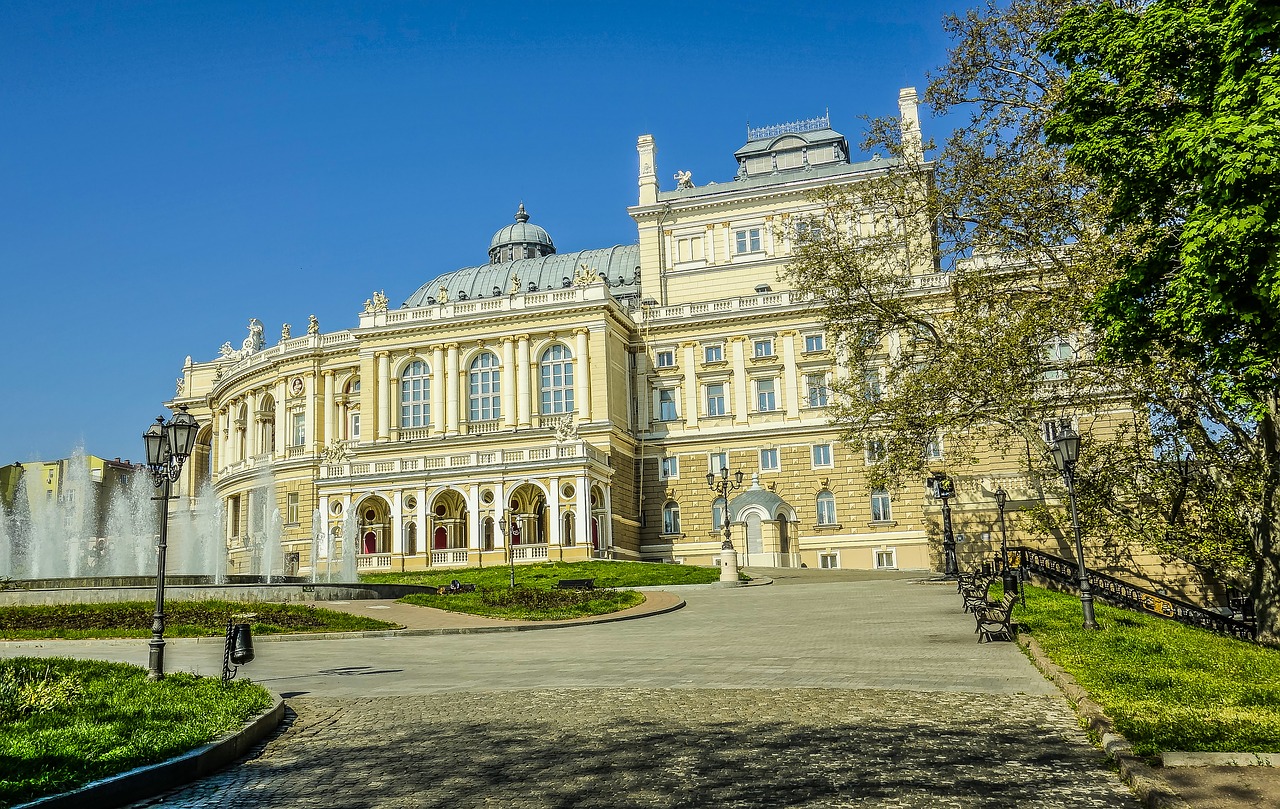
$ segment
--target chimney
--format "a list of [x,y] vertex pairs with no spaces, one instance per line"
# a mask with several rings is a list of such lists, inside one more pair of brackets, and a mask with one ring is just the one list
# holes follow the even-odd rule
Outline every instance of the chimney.
[[918,111],[918,99],[915,87],[909,87],[901,90],[899,96],[899,103],[903,156],[909,161],[919,163],[924,161],[922,141]]
[[649,205],[656,204],[657,199],[658,185],[656,169],[656,146],[652,135],[645,134],[638,137],[637,148],[639,155],[639,205]]

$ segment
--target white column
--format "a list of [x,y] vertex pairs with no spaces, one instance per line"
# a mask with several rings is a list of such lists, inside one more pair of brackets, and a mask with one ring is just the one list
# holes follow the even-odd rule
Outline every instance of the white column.
[[316,373],[307,371],[304,375],[304,448],[303,452],[314,453],[318,445],[317,438],[318,431],[317,427],[318,421],[316,411]]
[[[467,505],[469,510],[467,547],[469,551],[478,553],[481,549],[482,527],[482,520],[480,512],[479,484],[472,483],[468,488]],[[469,558],[468,565],[475,561]]]
[[287,430],[286,422],[287,406],[287,380],[282,378],[276,383],[275,397],[276,407],[273,416],[274,423],[273,432],[273,445],[272,450],[277,458],[283,458],[285,451],[285,441]]
[[389,430],[393,435],[397,435],[400,427],[400,390],[399,386],[400,378],[392,375],[389,379],[389,403],[387,417],[387,421],[389,426]]
[[748,381],[745,368],[745,337],[736,336],[730,339],[732,357],[733,373],[734,409],[734,423],[739,424],[746,424],[748,416]]
[[323,397],[324,431],[322,445],[332,443],[337,437],[335,430],[336,396],[335,387],[335,376],[333,371],[323,371]]
[[500,522],[507,517],[507,500],[505,492],[505,481],[499,480],[495,486],[495,548],[505,549],[507,545],[507,532],[500,529]]
[[247,459],[256,455],[261,451],[258,446],[257,425],[258,395],[256,390],[248,393],[245,432],[245,453]]
[[[444,351],[442,345],[435,345],[432,349],[432,395],[431,432],[432,436],[439,436],[445,433],[445,394],[448,383],[445,372],[444,357]],[[420,533],[423,527],[419,525]]]
[[786,419],[799,419],[799,390],[798,386],[795,347],[796,331],[784,331],[779,334],[779,339],[782,343],[783,367],[783,386],[785,398],[785,405]]
[[574,395],[578,421],[584,423],[591,421],[591,368],[589,355],[588,330],[581,328],[575,330]]
[[610,487],[606,485],[602,487],[604,515],[602,520],[600,545],[602,551],[612,547],[612,520],[611,497]]
[[458,435],[459,425],[459,393],[462,382],[459,378],[458,357],[458,343],[451,343],[447,345],[446,376],[446,433],[449,437]]
[[530,368],[529,335],[519,335],[518,342],[516,373],[516,395],[518,426],[522,428],[530,426]]
[[219,412],[217,417],[218,427],[216,432],[217,448],[217,456],[215,468],[220,469],[225,469],[229,462],[228,449],[230,443],[231,417],[229,411],[224,409]]
[[590,549],[590,523],[591,513],[589,477],[583,472],[576,479],[575,505],[576,511],[575,516],[577,541]]
[[515,346],[513,338],[508,337],[502,339],[502,387],[501,398],[503,422],[505,427],[514,429],[517,423],[516,417]]
[[690,341],[682,344],[683,354],[682,361],[683,365],[684,408],[686,429],[696,429],[698,424],[699,406],[699,392],[696,377],[695,355],[696,343]]
[[551,476],[549,482],[548,505],[549,509],[548,522],[548,544],[563,545],[562,530],[560,524],[560,506],[559,477]]
[[389,440],[389,424],[387,420],[389,401],[389,382],[389,352],[377,352],[376,411],[373,415],[376,426],[376,438],[381,441]]
[[403,498],[401,492],[393,492],[390,497],[391,541],[391,553],[396,554],[404,554],[402,517],[403,513],[402,504]]

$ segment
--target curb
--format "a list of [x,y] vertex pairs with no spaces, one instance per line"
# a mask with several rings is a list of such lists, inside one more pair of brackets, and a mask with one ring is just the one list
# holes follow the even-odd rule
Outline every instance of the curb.
[[1026,650],[1037,668],[1059,688],[1073,705],[1078,715],[1088,729],[1100,739],[1102,749],[1117,767],[1122,778],[1136,794],[1146,809],[1192,809],[1174,788],[1158,775],[1144,760],[1133,753],[1131,743],[1115,730],[1113,722],[1068,673],[1048,658],[1034,638],[1015,633],[1018,644]]
[[239,730],[166,761],[140,767],[90,783],[73,791],[47,796],[28,803],[15,805],[12,809],[82,809],[86,806],[111,809],[161,794],[175,787],[190,783],[213,773],[239,758],[277,729],[284,716],[285,705],[281,697],[271,691],[273,703],[266,711],[251,719]]

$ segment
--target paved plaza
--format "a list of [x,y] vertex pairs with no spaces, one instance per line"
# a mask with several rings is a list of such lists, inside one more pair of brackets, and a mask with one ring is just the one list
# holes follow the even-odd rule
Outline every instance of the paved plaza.
[[[680,589],[686,608],[664,615],[618,623],[529,632],[260,643],[247,675],[285,696],[291,710],[287,725],[250,758],[212,777],[137,806],[336,807],[500,806],[539,807],[867,806],[872,807],[1136,807],[1138,803],[1084,736],[1069,705],[1012,643],[979,644],[952,585],[902,578],[824,577],[814,574],[764,587]],[[146,643],[48,643],[36,653],[85,655],[145,663]],[[168,667],[213,675],[220,665],[220,646],[177,640],[168,648]],[[3,654],[34,653],[25,643],[4,648]]]

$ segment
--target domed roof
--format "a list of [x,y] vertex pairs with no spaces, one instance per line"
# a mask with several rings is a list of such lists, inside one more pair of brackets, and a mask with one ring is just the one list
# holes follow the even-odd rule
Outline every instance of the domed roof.
[[540,226],[529,224],[529,216],[521,202],[518,211],[515,215],[516,223],[502,228],[493,235],[490,246],[490,251],[503,246],[512,245],[544,245],[550,248],[550,252],[554,252],[554,244],[548,233]]

